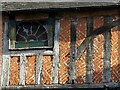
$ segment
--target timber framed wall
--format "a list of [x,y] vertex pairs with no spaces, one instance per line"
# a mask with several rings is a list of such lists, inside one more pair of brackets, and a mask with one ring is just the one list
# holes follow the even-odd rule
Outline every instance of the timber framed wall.
[[[87,49],[88,50],[85,50],[79,59],[80,60],[75,61],[76,63],[76,83],[81,83],[79,84],[86,83],[93,83],[112,82],[119,82],[120,75],[119,74],[120,67],[119,64],[119,40],[119,36],[118,36],[120,31],[119,29],[120,27],[118,26],[115,27],[109,30],[109,31],[99,35],[94,38]],[[90,15],[87,13],[88,14],[74,13],[64,13],[60,14],[62,18],[61,21],[60,43],[60,59],[61,63],[60,72],[60,83],[62,84],[66,83],[66,85],[69,81],[69,73],[69,65],[71,56],[70,52],[72,48],[70,48],[70,42],[71,44],[70,38],[74,38],[74,34],[70,34],[71,30],[71,20],[72,18],[76,18],[76,31],[74,31],[74,33],[76,32],[76,44],[74,48],[78,48],[81,43],[95,31],[93,30],[96,30],[102,27],[103,26],[107,25],[107,23],[109,23],[119,19],[119,13],[112,13],[111,11],[106,14],[104,11],[101,11],[101,15],[99,11],[97,16],[96,12],[95,12]],[[66,71],[62,73],[61,74],[62,71]],[[114,47],[115,45],[116,49]],[[63,83],[62,81],[63,78]],[[115,31],[116,29],[116,33]]]
[[[48,51],[43,51],[39,50],[35,51],[33,50],[13,52],[5,48],[8,46],[7,38],[6,34],[8,29],[7,22],[5,22],[4,21],[8,21],[8,19],[4,20],[3,21],[4,24],[3,43],[7,46],[3,46],[3,55],[2,70],[4,69],[4,71],[2,71],[2,76],[1,86],[17,86],[24,85],[22,86],[29,85],[51,85],[58,84],[58,88],[60,84],[64,85],[69,84],[75,84],[82,87],[90,87],[88,86],[84,86],[85,84],[96,85],[101,85],[102,88],[106,83],[112,83],[118,86],[119,85],[120,73],[119,75],[120,69],[120,14],[118,9],[115,9],[114,12],[111,10],[103,10],[92,12],[94,13],[88,12],[77,12],[73,13],[69,12],[57,12],[55,18],[58,18],[55,20],[54,35],[54,46],[52,50]],[[26,18],[28,19],[34,16],[40,18],[47,18],[47,16],[44,12],[43,14],[31,15],[28,16],[24,15],[16,15],[16,18],[20,20],[22,17],[22,19]],[[118,19],[117,24],[113,24]],[[9,67],[9,68],[5,66],[6,65],[10,66]],[[103,32],[106,30],[108,32]],[[109,26],[112,25],[112,27]]]

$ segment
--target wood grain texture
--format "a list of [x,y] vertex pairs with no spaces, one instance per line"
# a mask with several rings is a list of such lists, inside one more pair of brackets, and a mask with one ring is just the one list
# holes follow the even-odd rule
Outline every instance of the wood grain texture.
[[70,24],[70,56],[69,69],[69,83],[73,84],[76,83],[76,67],[75,63],[76,51],[76,33],[77,29],[76,31],[77,27],[77,22],[75,18],[72,18]]
[[26,56],[23,54],[21,54],[20,57],[20,71],[19,75],[20,79],[19,81],[19,85],[25,85],[25,76],[26,66],[25,61],[26,63]]
[[[92,83],[93,67],[93,41],[92,39],[88,46],[86,52],[86,83]],[[94,22],[93,17],[88,17],[87,20],[87,36],[89,36],[93,31],[94,26],[92,25],[94,25],[93,22],[94,24],[93,20]]]
[[10,53],[8,49],[9,48],[5,48],[10,46],[9,45],[8,42],[9,44],[8,40],[8,36],[7,38],[8,32],[8,22],[5,22],[3,36],[3,54],[2,58],[3,56],[2,61],[2,70],[1,83],[2,86],[8,86],[9,84],[9,78],[10,70],[9,72],[10,68]]
[[[104,46],[103,60],[103,82],[110,82],[111,80],[111,74],[110,70],[111,62],[111,43],[112,45],[111,40],[111,29],[107,32],[103,33],[104,39],[104,43],[103,48]],[[111,20],[109,16],[104,16],[104,24],[107,25],[110,21],[111,23]]]
[[37,54],[36,59],[36,73],[35,80],[35,84],[39,84],[38,85],[40,84],[41,86],[42,76],[42,65],[43,59],[43,55]]
[[54,44],[53,53],[54,51],[53,60],[52,66],[53,70],[52,73],[53,77],[52,75],[52,81],[53,83],[57,83],[58,85],[59,71],[59,67],[60,59],[59,61],[60,56],[59,58],[60,52],[59,54],[60,50],[59,52],[59,46],[60,42],[59,44],[60,34],[60,20],[57,19],[55,22],[55,29],[54,40]]

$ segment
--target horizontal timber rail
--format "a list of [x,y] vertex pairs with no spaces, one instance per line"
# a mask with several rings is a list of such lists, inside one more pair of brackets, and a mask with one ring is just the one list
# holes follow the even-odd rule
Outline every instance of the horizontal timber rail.
[[35,50],[33,51],[30,50],[26,51],[11,51],[11,56],[20,56],[21,52],[22,53],[25,55],[35,55],[39,53],[39,54],[44,55],[54,55],[54,52],[50,50],[44,51],[46,50]]
[[1,87],[0,90],[18,90],[16,89],[20,90],[18,89],[22,90],[25,89],[25,90],[29,89],[29,90],[33,89],[31,90],[42,89],[52,89],[65,88],[90,88],[88,89],[93,88],[115,88],[116,90],[120,88],[120,83],[102,83],[100,84],[66,84],[62,85],[58,84],[46,85],[34,85],[20,86],[13,86]]

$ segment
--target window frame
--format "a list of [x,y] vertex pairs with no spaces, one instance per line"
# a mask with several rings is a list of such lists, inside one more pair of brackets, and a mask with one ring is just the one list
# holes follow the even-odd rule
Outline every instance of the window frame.
[[[53,18],[48,18],[46,19],[34,19],[24,20],[20,20],[10,19],[8,24],[9,26],[9,50],[17,50],[32,49],[52,49],[53,47],[53,40],[54,36],[53,35],[54,31],[54,27],[55,23]],[[16,26],[17,24],[15,23],[20,22],[24,21],[22,22],[27,21],[36,21],[34,20],[39,21],[44,21],[46,25],[47,33],[47,37],[48,45],[46,46],[42,45],[40,46],[36,46],[22,47],[23,48],[19,47],[21,48],[18,47],[17,49],[16,44]],[[39,42],[40,41],[36,42],[39,43]],[[29,43],[28,41],[27,43]]]

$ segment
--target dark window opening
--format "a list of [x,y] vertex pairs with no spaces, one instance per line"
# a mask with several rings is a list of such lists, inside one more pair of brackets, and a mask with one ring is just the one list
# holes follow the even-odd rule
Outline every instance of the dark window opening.
[[20,21],[22,22],[17,22],[16,29],[16,41],[15,45],[16,43],[15,47],[18,48],[33,47],[48,46],[47,30],[47,27],[45,22],[35,21]]
[[23,49],[52,49],[53,47],[53,43],[54,27],[54,22],[51,21],[51,19],[46,19],[44,20],[24,20],[20,21],[10,20],[9,23],[9,45],[10,45],[9,49],[13,50],[13,49],[17,50],[16,49],[18,50]]

